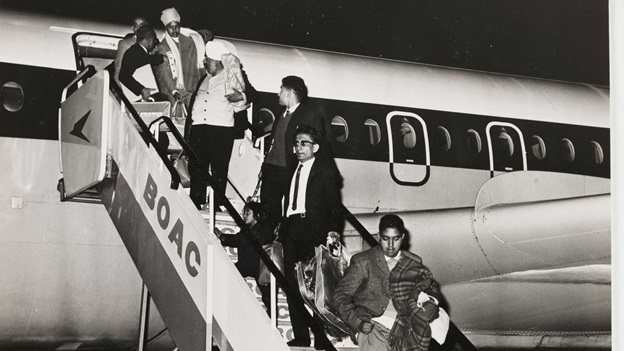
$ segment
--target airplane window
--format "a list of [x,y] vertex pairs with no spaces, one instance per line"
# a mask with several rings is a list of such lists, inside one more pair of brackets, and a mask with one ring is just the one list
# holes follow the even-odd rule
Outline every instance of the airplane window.
[[447,151],[450,149],[451,145],[451,139],[450,135],[448,131],[445,127],[439,126],[436,129],[437,136],[438,142],[438,146],[441,151]]
[[568,162],[570,162],[574,161],[575,157],[575,151],[573,143],[572,143],[569,139],[566,138],[562,139],[563,155],[564,159]]
[[506,156],[510,156],[514,154],[514,144],[512,138],[503,128],[499,135],[499,141],[501,148],[501,150],[506,150]]
[[467,132],[467,136],[469,144],[472,150],[475,154],[479,154],[481,152],[482,148],[482,144],[481,139],[478,133],[473,129],[469,129]]
[[267,133],[271,131],[275,117],[272,111],[266,108],[263,108],[258,111],[257,129],[262,129],[263,133]]
[[403,138],[403,144],[405,147],[410,149],[415,147],[417,141],[416,134],[416,133],[413,127],[407,122],[402,122],[400,131]]
[[381,132],[378,123],[371,119],[367,119],[365,122],[365,126],[368,128],[369,132],[369,141],[372,146],[377,145],[381,140]]
[[332,126],[332,133],[336,136],[336,140],[340,142],[345,142],[347,139],[349,135],[348,125],[345,119],[339,116],[335,116],[332,120],[331,124]]
[[24,102],[24,93],[20,85],[14,82],[6,82],[2,87],[0,91],[0,95],[2,100],[2,103],[5,109],[11,112],[16,112],[21,110],[23,106]]
[[533,154],[537,159],[542,160],[546,157],[546,147],[544,142],[542,138],[536,135],[535,134],[532,138],[532,144],[531,146]]
[[603,150],[601,146],[598,142],[592,141],[591,140],[591,144],[593,151],[593,155],[595,164],[599,165],[603,163],[604,159],[604,155]]

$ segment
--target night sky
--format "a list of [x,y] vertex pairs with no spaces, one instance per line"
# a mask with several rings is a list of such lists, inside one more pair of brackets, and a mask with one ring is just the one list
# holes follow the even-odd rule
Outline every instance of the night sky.
[[26,1],[0,0],[3,5],[29,10],[117,22],[129,24],[134,14],[143,13],[154,26],[163,27],[159,20],[162,9],[173,6],[181,13],[183,27],[214,29],[216,35],[416,62],[493,72],[604,85],[609,85],[609,45],[608,0],[493,0],[489,1],[435,0],[426,1],[410,0],[311,0],[307,1],[295,0],[152,0],[116,1],[111,0],[53,1],[32,0]]

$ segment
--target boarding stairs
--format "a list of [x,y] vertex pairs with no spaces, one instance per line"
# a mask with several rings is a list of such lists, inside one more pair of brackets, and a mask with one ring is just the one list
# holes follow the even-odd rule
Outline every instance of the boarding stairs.
[[[243,279],[232,262],[237,258],[235,249],[224,248],[214,233],[215,226],[225,233],[236,233],[243,222],[239,214],[247,198],[255,190],[263,152],[249,135],[235,142],[230,168],[226,198],[221,199],[227,212],[217,213],[213,207],[215,194],[209,189],[209,204],[206,211],[198,211],[180,182],[180,178],[167,153],[154,138],[160,129],[158,125],[148,127],[106,69],[98,71],[88,65],[63,91],[59,116],[59,144],[63,177],[58,184],[62,201],[76,200],[103,204],[109,214],[166,326],[178,350],[212,350],[214,344],[220,350],[290,350],[285,341],[292,339],[285,293],[291,293],[298,287],[288,287],[283,276],[259,245],[256,249],[272,274],[272,286],[281,286],[278,292],[273,292],[273,315],[269,318],[257,292],[254,279]],[[344,207],[347,224],[344,241],[353,253],[377,244],[365,227]],[[153,122],[165,123],[178,143],[190,157],[197,158],[169,118],[162,117]],[[333,345],[327,350],[353,350],[358,348],[347,338],[337,339],[330,337]],[[142,351],[146,341],[145,314],[148,294],[144,292],[141,332],[138,349]],[[457,330],[466,351],[475,347]],[[314,350],[309,347],[293,347],[292,350]]]
[[[241,219],[233,205],[228,202],[228,211],[236,215],[217,214],[216,218],[210,215],[215,210],[199,212],[191,201],[165,151],[161,150],[148,128],[119,89],[106,70],[97,71],[89,66],[77,76],[63,92],[59,120],[59,140],[63,177],[59,188],[63,200],[86,197],[97,204],[97,197],[106,208],[131,256],[177,348],[182,351],[212,349],[213,343],[221,350],[290,350],[287,345],[289,325],[285,296],[281,291],[277,297],[279,321],[277,326],[271,320],[253,292],[254,280],[244,280],[231,262],[236,253],[223,248],[214,233],[214,226],[218,226],[225,232],[236,233]],[[312,348],[292,348],[302,350]]]
[[[155,141],[144,132],[142,136],[121,108],[130,104],[116,89],[106,70],[95,72],[93,68],[82,71],[64,92],[60,111],[59,128],[64,197],[69,198],[95,187],[114,223],[179,350],[212,350],[213,338],[220,350],[288,350],[285,340],[273,325],[214,234],[214,223],[205,221],[179,183],[179,177],[162,151],[155,147]],[[147,126],[139,119],[138,125],[147,132]],[[81,86],[68,95],[73,86]]]

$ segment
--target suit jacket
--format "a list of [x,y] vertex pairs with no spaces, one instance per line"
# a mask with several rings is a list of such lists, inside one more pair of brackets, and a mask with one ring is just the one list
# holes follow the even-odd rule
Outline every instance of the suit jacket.
[[114,75],[114,79],[120,84],[119,76],[122,64],[123,57],[125,53],[132,45],[136,43],[136,37],[132,32],[124,38],[118,42],[117,52],[114,63],[115,70]]
[[[187,141],[192,123],[192,110],[200,87],[203,81],[206,79],[207,75],[203,75],[199,80],[195,88],[190,100],[187,118],[186,119],[184,135]],[[257,90],[253,87],[249,81],[246,72],[241,68],[241,69],[245,85],[245,90],[244,92],[248,103],[252,103],[256,102],[259,96]],[[237,129],[242,129],[243,131],[251,126],[247,118],[247,109],[234,114],[236,133],[240,130]],[[242,122],[240,126],[238,125],[241,120]]]
[[133,76],[137,69],[148,64],[158,64],[161,57],[156,55],[149,55],[137,42],[124,53],[122,64],[119,75],[119,81],[123,84],[136,95],[140,95],[144,86],[136,80]]
[[[191,92],[196,88],[204,70],[197,67],[197,50],[193,39],[185,35],[179,34],[179,50],[182,62],[182,66],[185,88],[187,91]],[[155,77],[160,92],[165,95],[173,107],[176,100],[173,96],[173,91],[177,90],[177,81],[173,77],[167,53],[171,51],[167,40],[162,40],[157,47],[157,53],[163,55],[163,63],[154,68]]]
[[[291,233],[285,233],[284,243],[286,246],[288,242],[296,241],[302,256],[305,256],[309,249],[325,243],[328,231],[335,231],[340,232],[342,227],[343,221],[340,193],[338,181],[337,169],[317,158],[314,163],[311,169],[307,184],[305,205],[307,226],[307,231],[304,237],[295,238],[290,237]],[[289,197],[285,196],[285,208],[289,207]],[[297,164],[296,163],[290,173],[291,179],[295,172]]]
[[[297,159],[292,154],[292,143],[294,139],[297,128],[304,125],[311,127],[322,133],[323,139],[320,152],[330,154],[331,146],[328,141],[331,139],[331,128],[330,123],[325,116],[322,110],[317,106],[315,106],[309,102],[305,102],[300,104],[291,116],[284,137],[284,143],[286,159],[286,165],[288,169],[292,168],[294,164],[297,164]],[[273,124],[272,135],[274,135],[278,124],[284,120],[278,117]],[[284,115],[285,109],[280,115],[280,117]]]
[[[338,311],[340,316],[350,327],[354,332],[358,331],[361,322],[372,318],[382,316],[392,296],[389,280],[390,273],[380,245],[365,251],[354,255],[342,278],[335,289],[332,302],[334,308]],[[406,267],[422,266],[422,258],[408,251],[401,250],[402,257],[393,271],[400,275],[404,272]],[[437,283],[433,282],[426,291],[430,295],[441,301],[441,296]],[[397,312],[402,312],[397,308]]]

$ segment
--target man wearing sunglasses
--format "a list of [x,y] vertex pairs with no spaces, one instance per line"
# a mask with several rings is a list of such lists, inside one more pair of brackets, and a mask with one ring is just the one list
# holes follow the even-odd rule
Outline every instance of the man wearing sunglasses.
[[[322,136],[316,129],[305,126],[300,126],[295,133],[294,141],[291,145],[298,161],[294,166],[291,173],[289,190],[285,200],[286,216],[281,227],[281,234],[284,251],[284,273],[289,286],[293,288],[298,287],[295,272],[295,263],[304,260],[313,256],[315,247],[325,243],[329,233],[337,237],[342,223],[340,194],[336,167],[329,161],[317,156],[321,146]],[[322,321],[315,315],[311,321],[305,310],[301,294],[287,294],[287,299],[294,337],[287,345],[292,346],[310,346],[309,326],[315,334],[314,346],[316,350],[324,350],[330,343],[324,333]]]

